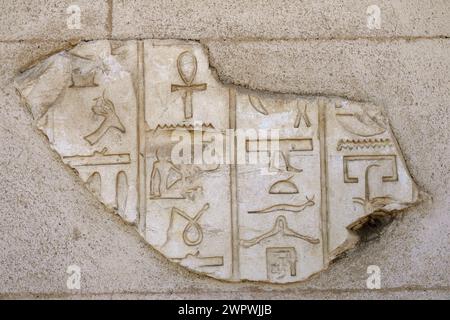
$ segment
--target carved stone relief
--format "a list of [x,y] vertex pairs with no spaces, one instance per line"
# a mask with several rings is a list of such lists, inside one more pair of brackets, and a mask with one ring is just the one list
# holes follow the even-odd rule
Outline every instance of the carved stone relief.
[[[199,273],[230,281],[248,280],[281,283],[301,281],[328,267],[331,261],[358,241],[356,230],[373,216],[395,213],[418,202],[420,197],[416,185],[410,176],[402,155],[381,107],[334,97],[311,97],[263,94],[221,84],[209,66],[207,56],[201,45],[196,42],[146,40],[142,41],[97,41],[82,43],[70,50],[53,55],[18,76],[16,86],[23,102],[36,120],[37,127],[45,133],[52,148],[60,154],[63,162],[78,173],[81,179],[97,198],[109,208],[114,209],[127,222],[133,224],[144,239],[169,259]],[[197,155],[213,154],[216,161],[198,160]],[[253,158],[264,161],[247,161]]]

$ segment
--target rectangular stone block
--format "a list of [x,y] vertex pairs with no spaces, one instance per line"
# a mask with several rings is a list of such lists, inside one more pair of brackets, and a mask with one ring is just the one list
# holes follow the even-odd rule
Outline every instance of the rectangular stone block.
[[[0,5],[0,41],[35,40],[44,40],[53,41],[57,40],[78,39],[89,40],[103,38],[108,36],[110,30],[109,7],[107,0],[94,1],[84,0],[77,1],[65,0],[54,0],[50,1],[42,0],[22,0],[18,1],[2,1]],[[77,28],[78,14],[80,23],[79,29],[70,29],[69,26]],[[75,7],[70,7],[75,5],[78,6],[79,10]]]
[[444,0],[438,1],[423,1],[381,0],[376,2],[368,0],[328,0],[324,1],[306,0],[293,0],[273,1],[253,0],[249,1],[195,0],[179,1],[155,0],[151,1],[141,0],[130,1],[115,0],[113,8],[113,38],[126,39],[131,37],[152,38],[203,39],[207,38],[274,39],[347,38],[366,37],[381,38],[394,36],[401,37],[430,37],[450,35],[450,3]]

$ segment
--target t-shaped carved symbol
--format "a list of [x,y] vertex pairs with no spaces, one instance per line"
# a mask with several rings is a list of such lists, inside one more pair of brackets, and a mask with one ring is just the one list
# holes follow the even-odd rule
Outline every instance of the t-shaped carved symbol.
[[197,71],[197,59],[192,53],[188,51],[183,51],[178,57],[177,62],[177,66],[178,72],[185,85],[171,84],[171,92],[182,90],[184,91],[183,95],[184,113],[185,119],[189,119],[193,117],[192,96],[193,91],[204,91],[207,87],[206,83],[197,84],[193,84]]
[[115,111],[114,104],[109,100],[105,98],[103,93],[102,97],[96,98],[96,104],[92,108],[92,112],[105,118],[98,128],[90,134],[84,137],[92,146],[99,141],[106,133],[109,129],[114,128],[118,130],[123,133],[125,133],[125,128],[121,122]]

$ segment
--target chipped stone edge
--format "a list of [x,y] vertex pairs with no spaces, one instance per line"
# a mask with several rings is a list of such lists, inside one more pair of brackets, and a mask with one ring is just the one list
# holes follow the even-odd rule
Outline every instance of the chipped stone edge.
[[[23,105],[33,119],[33,126],[40,135],[45,138],[52,151],[56,153],[56,158],[75,179],[104,210],[115,216],[119,216],[118,211],[102,202],[92,194],[75,170],[63,162],[63,158],[52,145],[48,137],[43,130],[39,128],[38,122],[25,98],[20,92],[17,80],[28,70],[56,54],[64,54],[81,43],[87,43],[101,40],[120,41],[157,40],[173,44],[190,44],[199,45],[208,60],[208,66],[212,76],[217,82],[225,88],[233,88],[242,92],[250,91],[262,95],[273,95],[286,97],[286,96],[309,99],[315,98],[336,99],[345,99],[360,103],[371,103],[370,101],[354,99],[349,97],[316,93],[312,94],[287,91],[274,91],[255,88],[248,84],[235,82],[230,79],[223,79],[218,71],[219,67],[213,64],[210,54],[208,45],[205,41],[188,39],[138,39],[128,40],[97,39],[93,40],[75,40],[69,41],[64,45],[45,54],[38,58],[31,61],[19,69],[19,73],[14,77],[13,85],[22,105]],[[371,218],[376,217],[391,216],[395,219],[397,215],[403,213],[407,210],[424,202],[432,202],[433,198],[429,193],[424,191],[417,183],[411,174],[405,160],[401,149],[391,127],[389,118],[386,117],[389,132],[393,140],[394,145],[398,152],[405,169],[414,184],[415,192],[417,193],[416,201],[408,203],[397,209],[389,210],[377,210],[351,223],[346,228],[349,233],[346,241],[340,246],[330,253],[329,261],[324,265],[322,269],[301,280],[285,283],[273,283],[266,280],[228,279],[216,278],[207,273],[201,272],[182,265],[174,261],[166,256],[147,242],[142,236],[136,223],[128,222],[122,218],[120,219],[125,225],[132,226],[140,241],[141,241],[155,253],[176,267],[181,269],[212,280],[224,283],[238,283],[274,285],[278,287],[287,287],[307,282],[321,273],[328,270],[333,263],[344,254],[357,247],[360,242],[360,238],[357,231],[363,227]],[[383,114],[386,114],[385,110],[385,106],[380,106]]]

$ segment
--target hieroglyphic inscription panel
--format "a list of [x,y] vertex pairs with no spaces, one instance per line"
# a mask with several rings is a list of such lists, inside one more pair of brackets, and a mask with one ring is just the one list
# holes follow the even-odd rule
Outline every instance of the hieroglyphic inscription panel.
[[[318,104],[317,100],[307,100],[292,96],[287,97],[260,96],[256,98],[250,93],[238,95],[236,116],[238,128],[254,128],[258,130],[277,129],[277,137],[259,137],[259,144],[249,145],[247,152],[269,157],[253,165],[242,165],[237,168],[239,227],[240,244],[239,251],[240,273],[243,278],[255,280],[267,280],[285,282],[300,280],[323,268],[323,260],[321,227],[320,148],[319,137]],[[283,256],[291,262],[293,271],[279,274],[273,270],[266,270],[278,260]],[[276,254],[277,250],[269,248],[293,248],[288,253]],[[255,99],[266,112],[260,113],[254,106]],[[275,142],[276,138],[279,147],[274,151],[270,144]]]
[[[209,146],[210,136],[215,134],[223,136],[229,127],[229,89],[218,84],[209,69],[207,58],[201,46],[184,43],[145,41],[144,46],[145,104],[145,131],[142,135],[145,140],[145,200],[145,236],[148,242],[169,258],[183,265],[220,278],[231,278],[231,266],[230,169],[229,165],[218,163],[207,164],[200,158]],[[181,138],[188,140],[189,150],[185,150],[186,163],[177,164],[171,154]]]
[[36,126],[46,134],[52,147],[60,154],[63,162],[78,173],[81,179],[98,199],[134,226],[145,240],[169,259],[199,273],[230,281],[248,280],[284,283],[304,280],[327,267],[331,261],[358,242],[356,230],[375,216],[393,213],[415,204],[421,196],[409,174],[398,145],[380,106],[333,97],[315,97],[261,93],[221,84],[210,67],[205,49],[199,43],[173,40],[143,40],[139,41],[96,41],[82,43],[71,49],[49,57],[18,76],[16,86],[23,102],[36,120]]

